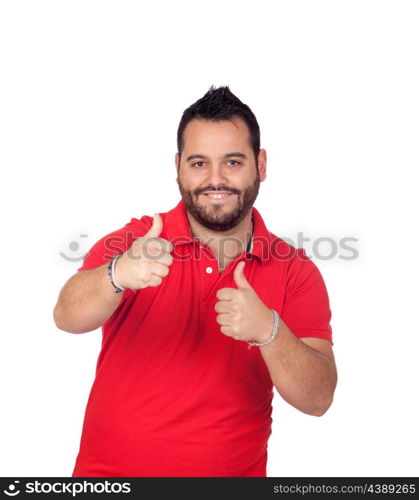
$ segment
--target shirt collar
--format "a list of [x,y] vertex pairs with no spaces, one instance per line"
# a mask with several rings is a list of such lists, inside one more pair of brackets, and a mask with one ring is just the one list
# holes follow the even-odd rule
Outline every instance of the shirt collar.
[[[196,241],[191,232],[185,204],[181,199],[178,204],[171,210],[166,213],[165,223],[166,237],[174,246],[195,243]],[[274,237],[267,229],[262,217],[256,208],[252,206],[252,216],[254,225],[253,232],[253,236],[251,240],[251,249],[247,252],[259,258],[262,263],[265,263],[269,258],[271,254],[271,248]]]

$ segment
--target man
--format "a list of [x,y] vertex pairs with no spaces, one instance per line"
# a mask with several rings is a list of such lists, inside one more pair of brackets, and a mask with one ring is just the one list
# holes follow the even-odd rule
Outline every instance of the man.
[[332,347],[331,315],[326,287],[319,271],[302,249],[296,249],[268,231],[259,212],[253,206],[261,183],[266,177],[266,151],[260,148],[259,127],[253,112],[225,87],[212,88],[184,112],[178,130],[178,150],[175,161],[182,200],[170,211],[136,219],[98,241],[86,256],[82,268],[63,286],[53,315],[59,329],[80,334],[103,326],[103,340],[94,382],[87,404],[80,446],[73,476],[143,477],[158,476],[266,476],[267,444],[271,432],[273,387],[290,404],[306,414],[321,416],[332,403],[337,377]]

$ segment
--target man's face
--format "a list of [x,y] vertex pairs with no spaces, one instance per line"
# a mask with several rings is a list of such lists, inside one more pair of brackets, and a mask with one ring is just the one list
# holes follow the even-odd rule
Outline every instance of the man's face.
[[[232,122],[226,120],[214,122],[195,119],[189,122],[184,131],[184,144],[177,181],[182,198],[189,213],[203,226],[213,231],[226,231],[232,229],[241,222],[253,205],[258,194],[260,182],[266,178],[266,151],[260,149],[259,156],[259,164],[257,169],[253,151],[249,141],[250,136],[246,123],[240,118],[233,118]],[[176,154],[175,161],[177,166],[180,155]]]

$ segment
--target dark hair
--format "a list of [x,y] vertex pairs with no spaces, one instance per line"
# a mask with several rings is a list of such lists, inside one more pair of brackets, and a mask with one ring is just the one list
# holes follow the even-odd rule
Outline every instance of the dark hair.
[[234,117],[241,117],[245,122],[249,130],[250,138],[250,144],[253,150],[257,167],[258,154],[260,149],[260,129],[256,118],[250,108],[236,97],[230,90],[228,86],[222,86],[217,89],[212,85],[207,93],[184,111],[177,132],[177,145],[179,156],[179,162],[184,145],[183,136],[184,131],[188,123],[193,119],[199,119],[211,121],[231,120]]

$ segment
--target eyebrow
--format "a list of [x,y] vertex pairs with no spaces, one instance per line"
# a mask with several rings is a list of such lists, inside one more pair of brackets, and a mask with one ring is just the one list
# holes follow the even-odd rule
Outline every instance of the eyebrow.
[[[245,160],[248,159],[246,155],[240,152],[231,152],[233,153],[228,153],[223,156],[222,158],[224,159],[233,157],[237,157],[241,158]],[[209,158],[204,155],[200,154],[195,154],[188,156],[186,159],[188,162],[194,159],[207,159]]]

